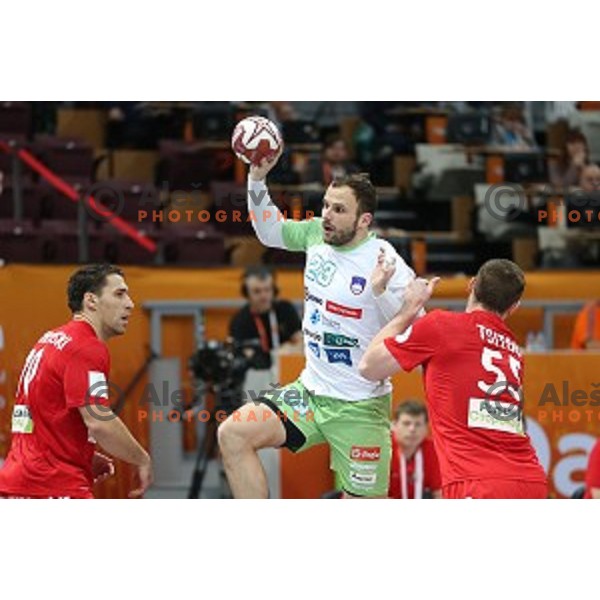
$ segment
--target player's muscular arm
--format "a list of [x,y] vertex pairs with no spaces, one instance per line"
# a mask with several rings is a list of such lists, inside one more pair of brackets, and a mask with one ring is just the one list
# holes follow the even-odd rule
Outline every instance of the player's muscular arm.
[[361,376],[371,381],[378,381],[391,376],[400,369],[399,364],[386,347],[384,341],[388,338],[402,334],[415,320],[432,294],[440,278],[435,278],[429,281],[418,279],[412,282],[406,289],[403,306],[400,311],[372,340],[359,365],[359,371]]
[[591,491],[591,495],[592,499],[600,499],[600,488],[592,488]]
[[249,214],[255,215],[251,222],[258,238],[265,245],[271,247],[285,248],[283,240],[283,219],[281,213],[270,197],[265,180],[267,175],[276,164],[281,155],[281,151],[270,161],[262,159],[260,166],[252,165],[249,170],[248,185],[248,194],[247,198]]
[[78,408],[89,433],[103,449],[113,456],[137,467],[140,481],[140,487],[132,492],[130,496],[141,496],[152,483],[153,479],[151,458],[143,447],[138,443],[118,416],[113,414],[102,413],[102,420],[98,419],[86,406]]

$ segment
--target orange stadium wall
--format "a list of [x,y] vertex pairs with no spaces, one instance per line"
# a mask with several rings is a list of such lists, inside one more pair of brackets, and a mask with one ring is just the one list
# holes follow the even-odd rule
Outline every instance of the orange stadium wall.
[[[600,355],[557,353],[549,355],[532,355],[527,357],[526,380],[527,413],[531,420],[531,433],[542,450],[550,472],[553,495],[561,497],[567,480],[580,481],[591,441],[600,434],[599,408],[563,406],[538,406],[538,400],[547,383],[553,383],[560,392],[563,381],[568,381],[572,391],[576,389],[592,391],[597,378]],[[9,426],[14,392],[23,362],[30,348],[45,331],[61,324],[70,318],[66,304],[66,282],[75,267],[11,266],[0,268],[0,457],[5,456],[9,443]],[[239,299],[240,269],[203,270],[138,268],[126,268],[126,276],[137,308],[126,335],[108,342],[112,359],[111,380],[121,388],[127,386],[148,355],[150,326],[149,315],[140,306],[146,302],[158,300]],[[294,457],[282,452],[282,493],[284,497],[315,497],[331,485],[332,479],[327,467],[327,451],[318,450],[303,457]],[[571,300],[576,299],[588,300],[598,297],[600,290],[600,274],[549,274],[533,273],[528,275],[527,299]],[[194,349],[194,334],[191,319],[170,318],[163,321],[163,356],[181,358],[183,388],[189,392],[190,384],[184,365]],[[139,418],[140,399],[147,383],[145,376],[133,390],[122,412],[122,417],[137,438],[147,447],[149,433],[148,420]],[[126,465],[119,464],[116,477],[99,486],[96,492],[98,497],[125,497],[132,484],[132,474]],[[302,276],[298,271],[280,271],[277,276],[282,297],[299,300],[303,294]],[[225,337],[232,312],[227,310],[207,311],[206,338],[221,339]],[[512,319],[511,324],[522,344],[527,331],[541,328],[542,311],[524,310]],[[396,385],[395,402],[412,396],[423,397],[418,374],[402,375]],[[467,281],[463,276],[442,281],[437,294],[438,299],[464,299]],[[556,348],[567,348],[574,317],[568,316],[556,320]],[[301,366],[298,356],[283,361],[282,383],[295,377]],[[187,431],[183,443],[188,450],[193,450],[195,442],[193,431]]]

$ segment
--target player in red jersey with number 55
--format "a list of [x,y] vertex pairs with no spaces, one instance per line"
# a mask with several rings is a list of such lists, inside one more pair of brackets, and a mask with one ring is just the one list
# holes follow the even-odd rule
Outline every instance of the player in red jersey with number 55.
[[361,374],[369,380],[380,380],[401,369],[408,371],[422,365],[432,432],[442,474],[442,493],[444,498],[547,498],[547,480],[529,438],[524,431],[522,407],[523,360],[521,350],[504,320],[517,308],[525,286],[524,274],[517,265],[507,260],[492,260],[483,265],[469,286],[469,300],[464,314],[435,310],[415,321],[417,315],[431,296],[439,279],[414,281],[407,290],[403,307],[397,315],[372,341],[360,365]]
[[112,461],[95,450],[97,442],[110,454],[138,467],[139,487],[130,496],[141,496],[153,481],[151,459],[108,405],[108,380],[110,361],[106,341],[125,332],[133,306],[121,269],[108,265],[91,265],[80,269],[70,278],[68,286],[68,304],[74,319],[61,327],[44,334],[28,355],[18,384],[12,420],[12,439],[9,454],[0,472],[0,497],[17,498],[92,498],[92,483],[113,473]]

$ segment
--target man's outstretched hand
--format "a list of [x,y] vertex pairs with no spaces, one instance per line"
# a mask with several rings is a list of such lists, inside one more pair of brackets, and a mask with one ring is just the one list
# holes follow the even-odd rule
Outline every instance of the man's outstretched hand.
[[435,288],[441,279],[439,277],[435,277],[429,280],[418,278],[412,281],[407,287],[404,292],[404,306],[415,310],[419,310],[423,308],[432,296]]

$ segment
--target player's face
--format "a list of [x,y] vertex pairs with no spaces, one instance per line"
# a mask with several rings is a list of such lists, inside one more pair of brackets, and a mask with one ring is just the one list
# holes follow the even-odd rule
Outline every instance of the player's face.
[[252,276],[247,278],[246,285],[250,307],[254,312],[263,313],[271,310],[274,297],[274,286],[272,276],[262,279]]
[[359,215],[357,200],[352,189],[346,186],[338,187],[329,186],[324,197],[322,214],[323,220],[323,234],[325,243],[335,246],[343,246],[352,242],[360,229],[367,229],[370,222],[370,214]]
[[98,298],[98,315],[100,319],[100,323],[105,339],[125,333],[134,304],[128,293],[128,288],[123,277],[117,274],[112,274],[107,277],[107,281]]
[[426,436],[427,432],[427,424],[423,415],[415,416],[406,414],[402,414],[393,426],[396,437],[401,446],[405,449],[411,451],[415,449],[422,443]]

